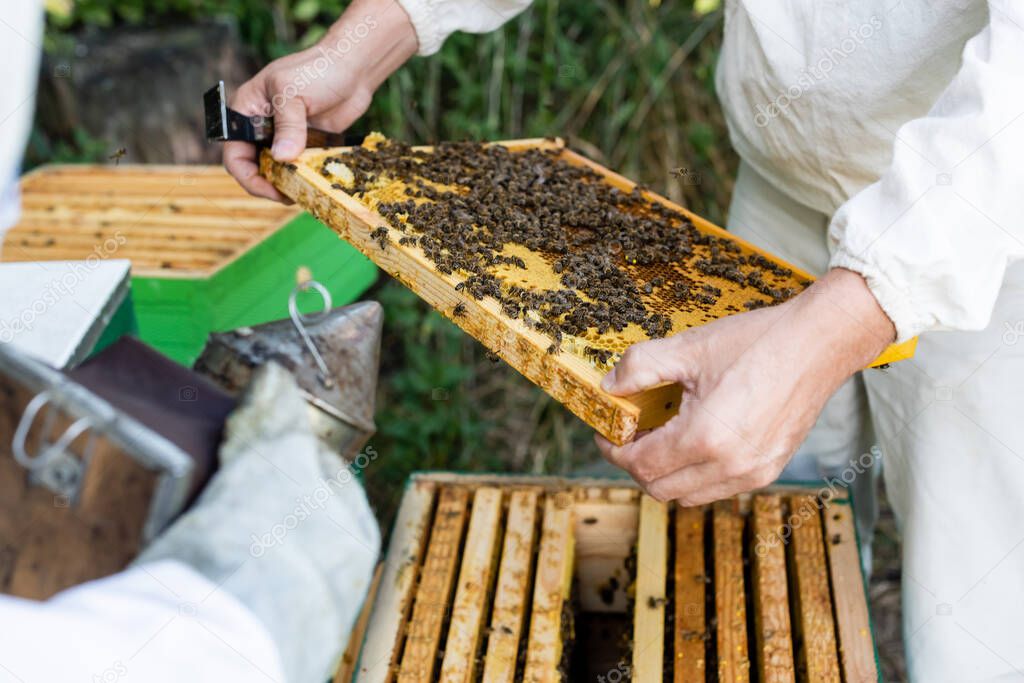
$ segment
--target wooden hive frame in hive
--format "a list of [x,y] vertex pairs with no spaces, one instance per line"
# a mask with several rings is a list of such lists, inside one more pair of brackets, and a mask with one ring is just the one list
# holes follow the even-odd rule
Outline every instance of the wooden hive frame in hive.
[[373,264],[300,209],[249,196],[221,166],[56,164],[38,167],[21,178],[22,217],[5,238],[0,256],[3,261],[33,261],[123,259],[131,260],[133,300],[141,338],[181,363],[190,364],[202,349],[209,332],[287,317],[287,300],[298,266],[306,266],[331,291],[336,305],[351,302],[373,282],[378,272]]
[[[439,273],[419,246],[400,243],[403,234],[375,210],[342,190],[323,170],[325,160],[347,153],[346,148],[308,150],[294,163],[275,163],[267,152],[261,156],[261,171],[282,193],[299,203],[415,293],[614,443],[627,443],[637,431],[662,424],[679,410],[680,386],[667,384],[626,398],[613,397],[598,387],[607,368],[586,357],[584,342],[603,344],[609,334],[575,340],[572,347],[548,354],[552,339],[518,318],[510,318],[493,298],[476,299],[458,292],[465,273]],[[554,152],[559,160],[593,170],[609,185],[628,193],[636,184],[569,149],[559,139],[529,139],[494,143],[515,152],[537,149]],[[756,254],[788,270],[790,281],[812,282],[812,276],[654,193],[642,192],[648,202],[659,203],[688,217],[698,230],[729,241],[745,254]],[[684,326],[698,325],[720,316],[742,309],[743,299],[738,298],[742,286],[714,276],[703,276],[703,281],[712,282],[726,292],[712,314],[689,314],[676,309],[670,315]],[[529,288],[549,289],[559,281],[539,253],[522,248],[527,267],[515,273],[516,283]],[[916,340],[889,347],[873,364],[880,365],[911,356]],[[620,339],[608,348],[620,353],[628,344],[647,338],[633,334],[624,345]],[[413,149],[430,151],[430,146]]]
[[429,473],[414,475],[405,491],[376,591],[346,662],[334,682],[380,683],[445,681],[544,682],[567,680],[632,680],[641,683],[727,681],[879,681],[851,504],[844,490],[779,485],[704,507],[688,509],[655,501],[626,480]]

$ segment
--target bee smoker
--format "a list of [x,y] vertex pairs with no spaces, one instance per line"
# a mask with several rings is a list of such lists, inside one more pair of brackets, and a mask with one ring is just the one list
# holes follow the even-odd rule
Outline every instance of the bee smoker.
[[[352,458],[375,431],[374,412],[382,326],[382,308],[377,302],[369,301],[332,309],[329,292],[316,281],[307,281],[295,289],[289,302],[290,318],[222,333],[211,334],[206,346],[193,367],[196,371],[214,381],[229,393],[237,395],[248,385],[252,372],[267,361],[275,361],[292,373],[308,404],[309,414],[318,437],[333,450],[346,459]],[[314,288],[324,299],[324,311],[313,315],[300,315],[295,304],[296,292]]]

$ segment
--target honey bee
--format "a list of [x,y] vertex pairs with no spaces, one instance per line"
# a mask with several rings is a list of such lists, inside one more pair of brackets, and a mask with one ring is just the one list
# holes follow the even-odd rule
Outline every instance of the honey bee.
[[388,245],[388,228],[382,226],[373,230],[370,234],[370,238],[378,242],[381,250],[386,250]]

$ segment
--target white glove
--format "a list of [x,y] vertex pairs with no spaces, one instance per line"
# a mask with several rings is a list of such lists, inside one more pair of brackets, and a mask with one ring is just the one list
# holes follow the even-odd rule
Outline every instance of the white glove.
[[188,565],[239,600],[261,620],[275,642],[289,681],[303,683],[327,680],[365,597],[380,547],[379,529],[352,468],[320,444],[311,431],[306,406],[292,377],[277,364],[268,364],[256,372],[242,404],[229,418],[220,454],[221,466],[194,506],[138,557],[137,565],[171,558]]

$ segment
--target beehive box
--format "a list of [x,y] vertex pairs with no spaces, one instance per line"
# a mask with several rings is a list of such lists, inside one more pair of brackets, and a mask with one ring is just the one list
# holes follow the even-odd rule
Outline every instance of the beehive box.
[[851,504],[844,491],[781,485],[697,509],[654,501],[626,480],[434,474],[418,474],[409,482],[397,517],[358,657],[335,680],[363,683],[464,682],[634,681],[641,683],[727,681],[877,681],[878,676]]
[[[501,142],[486,147],[449,145],[432,148],[403,148],[371,135],[364,147],[306,151],[295,164],[277,164],[264,153],[261,170],[285,194],[297,201],[392,275],[613,442],[627,443],[636,431],[661,424],[678,411],[681,387],[668,384],[622,400],[600,391],[599,381],[627,346],[786,298],[811,283],[811,276],[585,158],[552,139]],[[542,186],[563,186],[566,177],[576,183],[555,207]],[[914,348],[911,343],[892,347],[876,361],[881,364],[909,356]],[[586,282],[580,273],[599,268],[600,273]]]
[[376,279],[376,266],[302,210],[251,197],[219,166],[123,165],[115,166],[89,165],[49,165],[32,171],[21,180],[23,210],[20,221],[6,237],[0,257],[5,261],[85,260],[87,264],[110,258],[129,259],[132,264],[132,296],[141,338],[174,359],[189,365],[202,349],[208,333],[287,317],[287,302],[298,266],[307,266],[331,292],[337,305],[352,301]]

